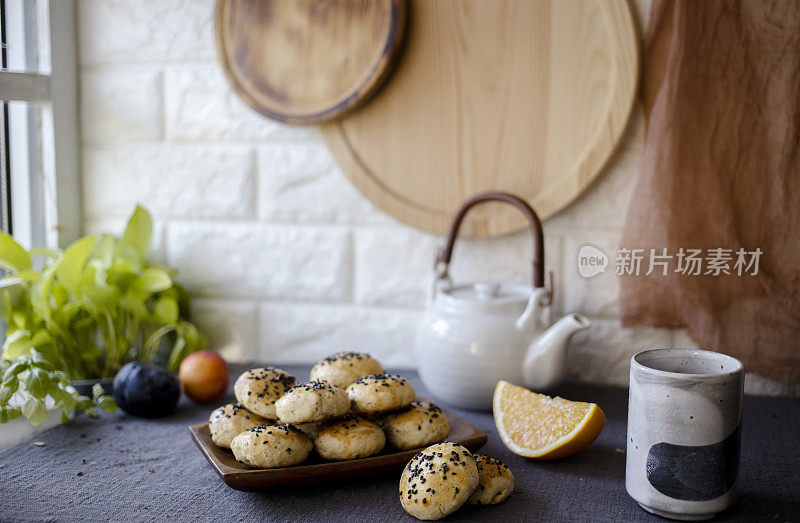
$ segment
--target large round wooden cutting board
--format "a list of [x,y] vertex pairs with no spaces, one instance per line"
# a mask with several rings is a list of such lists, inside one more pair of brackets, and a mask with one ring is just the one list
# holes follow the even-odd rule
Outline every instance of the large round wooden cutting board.
[[398,57],[405,32],[407,0],[217,0],[215,19],[218,54],[223,68],[235,90],[249,105],[267,117],[293,124],[310,124],[334,119],[357,107],[374,94],[384,81]]
[[[528,200],[543,219],[553,214],[574,199],[597,176],[617,146],[633,108],[638,76],[638,41],[630,9],[624,0],[451,0],[447,1],[417,0],[410,3],[410,22],[405,54],[387,86],[367,106],[339,122],[324,125],[324,136],[336,159],[355,185],[380,207],[403,222],[443,234],[458,205],[474,193],[489,190],[510,191]],[[496,235],[523,228],[526,221],[511,208],[487,204],[469,215],[462,230],[469,235]]]

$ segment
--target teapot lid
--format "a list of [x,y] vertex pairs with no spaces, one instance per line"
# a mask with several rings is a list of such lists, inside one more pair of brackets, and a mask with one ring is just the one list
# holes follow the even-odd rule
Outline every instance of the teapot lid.
[[457,299],[461,300],[480,301],[523,301],[529,298],[531,291],[530,286],[511,283],[483,282],[474,282],[476,283],[454,286],[448,290],[442,291]]
[[459,285],[441,289],[437,293],[437,298],[443,306],[478,311],[497,311],[506,309],[515,310],[527,303],[531,296],[532,290],[528,285],[513,283],[477,282],[469,284]]

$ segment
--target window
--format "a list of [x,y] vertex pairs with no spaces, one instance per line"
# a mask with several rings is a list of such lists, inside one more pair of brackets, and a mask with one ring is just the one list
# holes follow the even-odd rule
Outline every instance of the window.
[[2,103],[2,128],[0,134],[0,225],[26,247],[66,245],[78,237],[80,232],[78,161],[77,86],[75,31],[75,3],[70,0],[0,0],[0,15],[2,42],[2,69],[0,73],[0,99]]
[[[0,61],[0,227],[27,248],[65,246],[79,237],[81,224],[79,209],[79,139],[77,123],[77,86],[75,14],[75,0],[0,0]],[[22,417],[0,426],[0,450],[12,445],[59,423],[59,415],[50,412],[44,426],[32,427]],[[4,340],[5,327],[0,320],[0,342]]]

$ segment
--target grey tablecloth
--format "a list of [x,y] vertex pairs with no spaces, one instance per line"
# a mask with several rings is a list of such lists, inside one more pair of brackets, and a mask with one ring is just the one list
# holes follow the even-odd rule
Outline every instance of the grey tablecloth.
[[[124,414],[106,415],[97,421],[83,417],[71,424],[60,426],[0,453],[0,520],[117,520],[134,521],[155,519],[242,521],[246,520],[311,521],[352,520],[383,521],[410,520],[400,506],[397,491],[400,472],[313,485],[277,488],[257,493],[240,492],[225,486],[192,442],[186,426],[206,420],[212,406],[198,406],[183,398],[177,412],[165,420],[141,420]],[[450,520],[522,521],[540,520],[585,521],[655,520],[627,496],[624,486],[627,390],[619,388],[588,386],[566,386],[557,392],[566,398],[598,402],[609,419],[597,442],[579,455],[556,462],[537,462],[518,457],[507,450],[497,436],[491,414],[451,410],[490,435],[482,452],[502,459],[511,467],[516,479],[516,490],[503,504],[487,507],[462,507]],[[722,516],[722,520],[763,519],[783,521],[800,519],[800,399],[746,397],[744,409],[740,501]],[[308,368],[287,366],[300,379],[307,377]],[[414,373],[405,372],[421,394],[426,393]],[[43,441],[45,446],[35,446],[32,441]]]

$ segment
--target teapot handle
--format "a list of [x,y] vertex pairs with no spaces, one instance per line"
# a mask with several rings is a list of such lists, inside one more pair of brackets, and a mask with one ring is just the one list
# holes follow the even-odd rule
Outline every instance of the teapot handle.
[[[435,268],[437,280],[449,280],[448,272],[456,238],[462,222],[467,212],[473,207],[481,203],[492,201],[499,201],[512,204],[523,213],[529,222],[533,238],[532,283],[534,288],[544,288],[544,246],[542,226],[538,216],[529,204],[520,198],[511,194],[500,192],[486,192],[474,196],[465,202],[458,210],[451,224],[447,242],[437,255]],[[552,283],[551,281],[549,302],[552,302]]]

